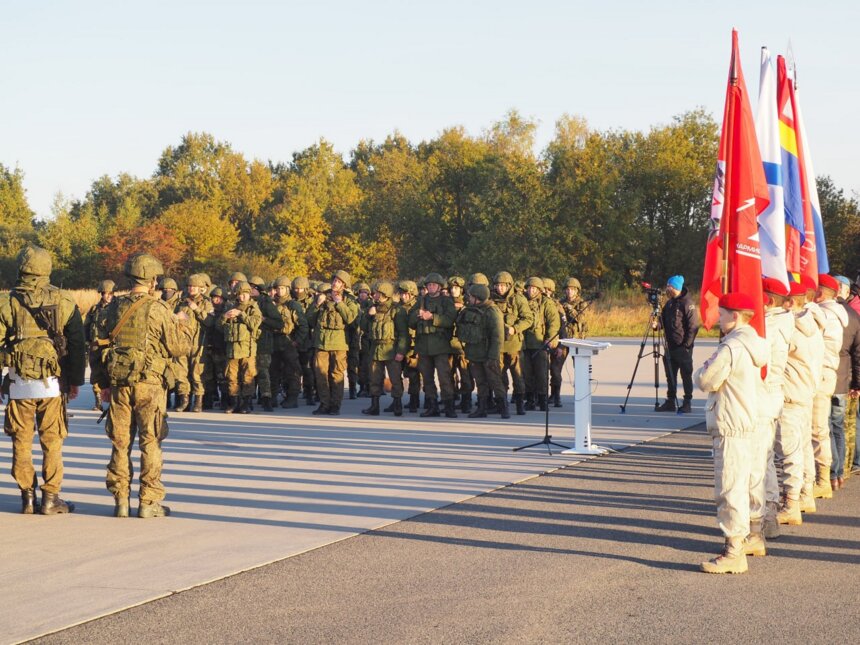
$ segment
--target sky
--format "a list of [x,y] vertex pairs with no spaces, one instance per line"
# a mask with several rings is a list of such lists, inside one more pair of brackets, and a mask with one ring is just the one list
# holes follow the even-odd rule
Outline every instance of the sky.
[[382,140],[397,129],[413,142],[435,138],[446,128],[460,125],[476,136],[513,109],[538,122],[538,150],[553,138],[555,122],[564,114],[583,116],[592,128],[644,130],[669,123],[674,116],[701,106],[721,120],[731,49],[731,28],[738,28],[743,68],[755,110],[761,45],[784,54],[790,43],[797,62],[801,102],[816,173],[828,175],[849,194],[860,191],[860,130],[852,125],[860,99],[857,64],[860,59],[860,2],[615,1],[468,0],[329,2],[242,0],[149,0],[145,2],[34,0],[6,0],[0,25],[0,164],[22,170],[29,203],[40,218],[50,217],[54,196],[82,199],[95,178],[127,172],[142,178],[151,176],[162,151],[190,131],[206,131],[251,159],[283,161],[324,137],[345,155],[362,139]]

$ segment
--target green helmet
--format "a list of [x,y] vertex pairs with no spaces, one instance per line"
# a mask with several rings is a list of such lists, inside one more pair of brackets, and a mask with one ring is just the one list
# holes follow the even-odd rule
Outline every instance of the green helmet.
[[264,279],[258,275],[253,275],[247,281],[252,287],[263,288],[266,284]]
[[493,281],[494,284],[507,284],[511,286],[515,283],[512,275],[506,271],[500,271],[494,276]]
[[108,293],[112,293],[115,289],[115,285],[114,281],[108,279],[100,282],[98,286],[98,292],[101,294]]
[[294,278],[291,285],[294,290],[302,289],[306,290],[310,288],[310,284],[308,278],[303,276],[298,277]]
[[124,271],[126,276],[140,280],[148,280],[161,276],[164,272],[162,264],[152,255],[145,253],[139,253],[129,257],[125,264]]
[[209,288],[212,284],[212,281],[209,275],[206,273],[202,272],[198,274],[205,284],[205,288]]
[[469,278],[469,285],[475,285],[477,284],[489,286],[489,281],[486,275],[482,273],[472,273]]
[[291,285],[291,280],[286,276],[279,276],[274,280],[273,285],[275,287],[285,287],[289,288]]
[[577,278],[573,277],[569,277],[565,284],[565,288],[575,288],[581,291],[581,286],[580,282]]
[[171,278],[162,278],[160,286],[161,290],[171,290],[175,291],[178,290],[178,286],[175,280]]
[[418,292],[418,288],[417,284],[413,281],[409,280],[401,280],[397,286],[399,291],[403,293],[408,293],[413,296],[417,296]]
[[555,292],[556,286],[554,281],[550,278],[543,278],[544,287],[547,291],[551,292]]
[[514,283],[513,287],[515,292],[517,293],[521,293],[524,291],[525,287],[526,286],[524,281],[522,280],[516,280]]
[[483,284],[472,284],[469,288],[468,294],[483,302],[487,301],[490,297],[490,291],[488,286]]
[[332,288],[330,283],[319,282],[315,288],[318,293],[323,293],[330,292]]
[[231,276],[229,280],[230,282],[237,281],[241,282],[242,281],[247,281],[247,278],[245,274],[241,272],[234,272]]
[[448,286],[449,290],[452,286],[457,286],[461,288],[465,287],[465,279],[459,276],[451,276],[448,280]]
[[193,287],[200,287],[205,288],[208,286],[204,278],[201,274],[192,274],[187,278],[186,285]]
[[545,283],[540,277],[534,276],[527,279],[524,286],[527,288],[530,287],[536,287],[542,291],[545,287]]
[[367,283],[363,282],[359,282],[354,286],[353,291],[357,296],[361,291],[365,291],[369,293],[371,292],[371,287]]
[[430,273],[424,278],[423,283],[425,286],[431,283],[434,283],[442,287],[446,285],[445,279],[439,273],[434,272]]
[[239,294],[246,293],[251,294],[251,285],[246,281],[241,281],[234,287],[234,293],[238,296]]
[[28,243],[18,254],[17,259],[19,275],[50,276],[52,268],[52,261],[50,253],[45,249]]
[[210,293],[210,297],[219,297],[223,298],[223,291],[221,287],[217,286],[216,286],[211,289]]
[[394,293],[394,286],[391,282],[385,281],[381,281],[376,285],[374,290],[387,298],[392,298]]
[[339,279],[344,285],[344,289],[350,289],[352,281],[350,275],[346,271],[342,270],[338,270],[333,274],[332,279],[332,283],[335,279]]

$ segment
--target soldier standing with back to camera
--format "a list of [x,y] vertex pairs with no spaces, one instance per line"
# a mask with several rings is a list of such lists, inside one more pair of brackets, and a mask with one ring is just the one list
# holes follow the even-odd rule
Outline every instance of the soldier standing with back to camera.
[[532,326],[534,316],[525,298],[513,291],[513,278],[509,272],[501,271],[494,276],[493,299],[502,314],[505,331],[505,340],[502,347],[501,368],[503,375],[509,371],[513,389],[513,398],[515,403],[517,415],[525,415],[524,405],[525,383],[520,362],[520,354],[522,346],[524,332]]
[[93,410],[100,412],[103,410],[100,393],[100,388],[96,380],[92,376],[97,370],[97,366],[101,364],[102,354],[102,349],[97,342],[99,335],[98,329],[106,322],[108,306],[112,300],[115,284],[112,280],[102,280],[97,287],[100,297],[99,302],[92,306],[87,313],[84,320],[84,327],[88,351],[88,355],[91,372],[90,380],[94,397],[94,403]]
[[[693,390],[693,346],[699,327],[699,319],[696,306],[690,297],[682,275],[676,275],[668,278],[666,290],[669,299],[664,305],[661,313],[660,324],[663,328],[668,354],[670,372],[667,376],[668,385],[666,401],[656,411],[671,412],[677,410],[683,413],[690,413]],[[684,398],[682,405],[677,406],[677,380],[679,370],[683,386]]]
[[131,454],[136,433],[141,456],[138,518],[164,517],[170,514],[170,508],[161,504],[165,496],[165,489],[161,482],[162,464],[161,443],[167,435],[165,377],[171,360],[189,354],[193,347],[192,331],[185,314],[174,314],[172,308],[151,295],[163,270],[161,263],[153,256],[142,253],[131,256],[125,264],[124,272],[133,285],[129,294],[114,299],[102,337],[107,344],[104,370],[100,377],[111,401],[105,430],[112,443],[112,453],[107,469],[106,486],[115,498],[115,517],[128,517],[132,473]]
[[[81,315],[70,295],[49,284],[52,267],[51,255],[44,249],[28,244],[17,255],[18,273],[16,284],[10,293],[0,295],[0,363],[9,369],[3,391],[9,398],[4,417],[4,431],[12,440],[12,474],[21,492],[23,514],[32,514],[39,510],[44,516],[74,511],[74,505],[59,498],[63,477],[62,446],[68,431],[65,407],[67,399],[75,399],[84,380],[85,364],[85,336]],[[36,493],[37,480],[32,459],[33,436],[37,428],[42,452],[42,474],[43,478],[41,507],[37,510]]]

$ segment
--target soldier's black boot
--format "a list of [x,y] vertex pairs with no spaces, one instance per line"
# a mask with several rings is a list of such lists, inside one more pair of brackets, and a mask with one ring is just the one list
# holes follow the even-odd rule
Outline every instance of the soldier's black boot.
[[516,410],[516,414],[521,416],[526,414],[526,409],[524,403],[522,394],[515,394],[514,397],[515,406]]
[[220,393],[219,402],[219,408],[225,412],[231,408],[230,398],[229,394],[226,389],[227,388],[222,388]]
[[472,412],[468,414],[468,418],[487,418],[486,403],[486,397],[479,396],[477,399],[477,404],[475,408]]
[[314,415],[323,415],[328,414],[329,410],[328,406],[322,403],[320,403],[318,407],[311,413]]
[[199,413],[203,411],[203,401],[204,397],[200,395],[194,395],[193,398],[193,405],[191,409],[192,412]]
[[552,389],[552,399],[553,407],[557,408],[562,406],[560,395],[560,386],[554,386]]
[[463,413],[467,413],[471,412],[472,408],[472,400],[471,393],[463,393],[461,399],[460,405],[460,409]]
[[453,399],[450,399],[443,401],[446,418],[457,418],[457,414],[455,408]]
[[505,398],[501,403],[499,407],[499,411],[502,419],[510,419],[509,403]]
[[432,400],[429,396],[425,395],[424,402],[424,410],[426,410],[431,409],[433,404],[436,403],[438,406],[438,402],[435,398],[435,396]]
[[328,410],[328,415],[335,416],[339,416],[341,413],[340,409],[340,405],[331,405]]
[[262,404],[264,412],[272,412],[274,411],[271,400],[271,396],[262,397]]
[[202,400],[202,410],[212,410],[214,403],[214,395],[212,392],[208,392],[203,395]]
[[429,408],[424,410],[419,416],[423,418],[434,417],[439,417],[440,415],[439,404],[435,398],[431,399],[428,399],[430,406]]
[[532,393],[527,393],[525,396],[525,400],[524,409],[527,411],[533,411],[536,409],[535,404],[535,395]]
[[178,397],[174,411],[177,412],[183,412],[188,409],[189,405],[189,395],[185,394],[180,394],[182,395],[177,395]]
[[380,416],[380,406],[379,402],[380,398],[379,396],[371,396],[371,402],[370,406],[362,410],[362,414],[373,416]]
[[115,497],[115,502],[114,517],[121,518],[125,518],[129,517],[129,501],[128,497]]
[[383,409],[383,412],[393,412],[394,410],[394,400],[392,400],[392,401],[387,407]]
[[349,390],[349,399],[354,401],[357,397],[356,392],[356,387],[355,383],[351,380],[350,379],[349,387],[348,392]]
[[226,407],[224,407],[224,413],[231,414],[236,411],[237,405],[237,397],[228,396],[223,399],[226,401]]
[[298,395],[294,394],[293,395],[289,395],[282,401],[281,407],[285,409],[295,409],[299,407],[298,400]]
[[394,416],[399,417],[403,415],[402,397],[395,397],[392,404]]
[[655,407],[655,411],[662,412],[676,412],[676,400],[673,398],[667,398],[663,404]]
[[252,400],[253,396],[245,396],[241,398],[241,406],[239,412],[243,414],[248,414],[253,411]]
[[75,507],[74,504],[65,501],[59,498],[58,494],[43,492],[42,497],[42,502],[40,512],[44,515],[49,515],[69,513],[73,512]]
[[410,394],[408,405],[408,411],[411,413],[415,413],[418,411],[419,403],[419,396],[415,394]]
[[25,490],[21,490],[22,506],[21,514],[34,514],[36,510],[36,494],[34,489],[29,489]]
[[315,404],[313,392],[311,389],[306,389],[304,392],[305,405],[313,405]]
[[537,408],[541,411],[547,411],[548,407],[547,395],[537,395]]
[[678,413],[692,413],[691,403],[691,399],[684,398],[683,403],[678,409]]

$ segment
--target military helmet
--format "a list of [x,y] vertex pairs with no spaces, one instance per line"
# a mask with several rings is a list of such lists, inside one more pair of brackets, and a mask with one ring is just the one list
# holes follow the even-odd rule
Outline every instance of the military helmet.
[[409,280],[403,280],[397,283],[398,290],[404,293],[408,293],[413,296],[417,296],[418,292],[418,288],[417,284],[413,281]]
[[374,291],[379,293],[388,298],[392,298],[394,293],[394,286],[391,282],[385,281],[381,281],[376,284]]
[[223,291],[221,287],[217,286],[216,286],[211,289],[210,293],[210,297],[219,297],[223,298]]
[[247,281],[247,278],[245,274],[239,271],[235,272],[231,275],[229,280],[230,282],[237,281],[241,282],[242,281]]
[[544,288],[550,292],[555,292],[556,288],[555,281],[550,278],[543,278]]
[[246,281],[240,281],[234,288],[234,292],[237,296],[242,293],[246,293],[251,294],[251,285]]
[[332,282],[337,279],[344,283],[344,288],[350,289],[352,281],[350,275],[346,271],[342,270],[336,270],[332,277]]
[[371,292],[371,287],[365,282],[358,282],[353,288],[353,292],[357,295],[362,291]]
[[115,283],[111,280],[107,279],[100,282],[98,286],[98,292],[101,294],[108,293],[112,293],[115,289]]
[[441,287],[446,285],[445,279],[439,273],[433,272],[424,277],[423,283],[425,286],[431,283],[437,284]]
[[490,297],[490,291],[488,286],[483,284],[472,284],[469,288],[468,294],[483,302],[487,301]]
[[493,278],[493,284],[507,284],[513,286],[514,282],[513,276],[507,271],[499,271]]
[[482,273],[472,273],[469,278],[469,284],[473,285],[477,284],[489,286],[489,281],[486,275]]
[[513,288],[514,286],[514,291],[518,293],[522,293],[524,291],[525,287],[526,286],[524,281],[522,280],[516,280],[514,283]]
[[545,286],[544,281],[540,277],[534,276],[527,279],[524,286],[527,288],[530,287],[536,287],[543,290]]
[[288,276],[279,276],[272,283],[275,288],[280,287],[291,287],[291,282]]
[[303,276],[300,276],[293,279],[292,284],[292,289],[298,290],[299,289],[304,289],[306,290],[310,288],[310,284],[308,278]]
[[32,244],[29,244],[22,248],[17,257],[18,271],[20,275],[50,276],[52,268],[52,261],[50,253],[45,249]]
[[258,275],[252,275],[250,279],[247,280],[250,286],[260,288],[264,287],[266,283],[264,279]]
[[178,290],[178,286],[175,280],[171,278],[162,278],[160,286],[161,290],[174,290],[174,291]]
[[581,286],[580,282],[577,278],[573,277],[569,277],[565,284],[565,288],[575,288],[581,291]]
[[208,288],[212,285],[212,281],[210,276],[206,273],[205,272],[201,272],[198,274],[205,284],[205,287]]
[[142,280],[147,280],[161,276],[164,272],[161,262],[151,255],[146,253],[138,253],[128,258],[125,264],[124,271],[126,276]]
[[451,276],[448,280],[448,286],[449,290],[452,286],[457,286],[461,288],[465,287],[465,279],[460,276]]
[[188,277],[186,282],[187,286],[195,287],[199,287],[206,288],[207,284],[204,278],[201,274],[193,274]]
[[315,285],[315,290],[319,293],[323,293],[330,292],[332,288],[330,283],[318,282],[316,286]]

